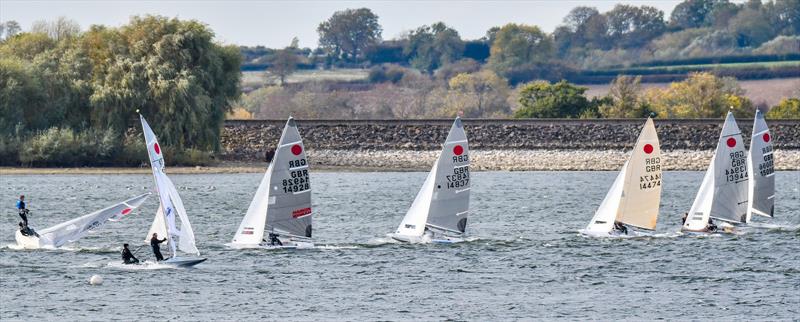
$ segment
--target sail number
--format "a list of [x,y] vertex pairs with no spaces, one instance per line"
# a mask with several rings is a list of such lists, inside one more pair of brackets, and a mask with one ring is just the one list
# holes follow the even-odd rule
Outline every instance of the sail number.
[[289,163],[289,168],[294,168],[304,166],[308,163],[307,162],[305,158],[301,158],[303,159],[294,160],[290,160]]
[[654,175],[646,175],[640,176],[640,186],[639,184],[640,190],[642,190],[649,189],[661,186],[661,176],[660,174],[656,174]]
[[452,175],[446,175],[447,182],[448,181],[446,185],[448,189],[457,188],[463,188],[468,187],[469,181],[469,167],[467,166],[460,167],[454,168]]
[[730,168],[725,170],[726,182],[736,182],[743,179],[747,179],[746,158],[744,151],[737,151],[729,154],[731,159]]
[[302,170],[290,171],[291,178],[285,179],[282,180],[283,189],[285,193],[291,193],[301,192],[310,189],[308,169],[304,169]]
[[[758,166],[760,175],[762,176],[766,176],[773,173],[774,171],[773,158],[773,154],[769,153],[771,154],[764,155],[763,158],[764,162],[759,164]],[[771,148],[770,146],[770,150],[771,152]]]

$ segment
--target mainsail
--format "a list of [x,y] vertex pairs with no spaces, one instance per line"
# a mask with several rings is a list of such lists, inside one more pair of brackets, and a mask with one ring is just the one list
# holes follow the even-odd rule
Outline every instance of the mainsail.
[[731,112],[729,112],[725,120],[715,153],[685,222],[682,229],[698,231],[706,227],[709,217],[731,222],[744,222],[746,218],[747,198],[747,163],[741,133]]
[[103,209],[39,231],[39,239],[42,244],[51,245],[55,247],[59,247],[69,242],[72,242],[84,236],[88,233],[97,229],[102,226],[107,222],[117,220],[132,213],[132,211],[140,206],[151,193],[147,193],[124,201]]
[[395,234],[410,236],[422,236],[426,225],[432,228],[455,234],[461,234],[465,232],[469,208],[469,199],[470,183],[468,143],[461,119],[456,118],[446,139],[441,153],[408,211],[398,228]]
[[233,239],[232,244],[248,245],[259,244],[264,238],[265,226],[268,231],[280,235],[305,238],[312,238],[311,186],[309,180],[309,166],[302,140],[294,120],[290,117],[285,126],[273,158],[239,227]]
[[[161,148],[154,133],[144,118],[140,115],[142,125],[156,187],[160,201],[160,209],[157,213],[151,226],[151,231],[166,231],[173,257],[177,255],[176,248],[186,253],[200,255],[195,243],[195,237],[184,206],[180,197],[174,185],[164,171],[165,165]],[[181,223],[180,230],[176,224],[176,213]],[[146,238],[148,241],[153,232],[150,232]],[[158,218],[160,214],[163,218]]]
[[768,128],[763,115],[759,110],[756,110],[748,158],[748,194],[747,223],[751,220],[752,214],[756,214],[773,218],[774,212],[775,178],[773,160],[773,150],[771,133]]
[[648,118],[638,138],[631,155],[624,165],[597,211],[587,227],[587,231],[600,232],[611,232],[615,220],[641,229],[655,230],[660,203],[662,172],[660,154],[660,146],[656,130],[652,119]]

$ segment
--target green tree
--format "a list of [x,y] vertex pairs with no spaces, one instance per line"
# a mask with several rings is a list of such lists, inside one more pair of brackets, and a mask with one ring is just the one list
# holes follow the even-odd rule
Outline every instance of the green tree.
[[800,119],[800,98],[784,98],[780,103],[773,107],[766,113],[765,117],[772,119]]
[[317,31],[319,34],[319,44],[331,57],[346,61],[355,61],[363,57],[365,50],[377,44],[381,39],[382,28],[378,22],[378,17],[369,8],[362,8],[358,9],[350,9],[335,12],[327,21],[323,22],[318,26]]
[[18,126],[27,126],[31,128],[43,128],[48,125],[45,116],[45,108],[48,100],[42,89],[41,81],[33,68],[20,59],[10,57],[8,58],[0,58],[0,130],[3,136],[8,136],[15,133]]
[[280,82],[281,87],[285,84],[287,77],[296,71],[299,58],[296,53],[297,49],[297,44],[296,37],[290,46],[280,50],[277,50],[270,61],[271,64],[267,70],[267,76],[277,78]]
[[485,70],[478,72],[469,74],[465,73],[457,75],[449,80],[448,84],[449,89],[447,94],[445,111],[450,116],[454,116],[459,112],[463,112],[464,116],[469,117],[487,117],[508,115],[510,110],[506,101],[510,91],[506,80],[489,70]]
[[544,81],[538,81],[526,84],[520,87],[518,96],[518,100],[520,107],[514,114],[514,118],[572,118],[581,116],[584,111],[590,107],[590,103],[587,99],[584,94],[588,88],[573,85],[563,80],[554,84]]
[[605,104],[598,107],[600,115],[605,118],[639,118],[649,116],[650,112],[647,104],[640,99],[641,85],[641,76],[632,77],[624,75],[620,75],[613,80],[610,87],[608,96],[611,100],[610,104]]
[[768,41],[776,36],[777,32],[765,10],[759,9],[746,8],[742,10],[730,20],[728,29],[736,38],[740,47],[756,47],[763,43]]
[[666,89],[652,88],[645,92],[644,99],[659,116],[670,118],[715,118],[724,117],[729,109],[733,110],[738,117],[751,117],[754,113],[753,103],[744,96],[744,92],[734,78],[721,78],[709,73],[693,73],[684,81],[672,83]]
[[670,25],[683,29],[703,27],[711,25],[712,15],[715,7],[720,3],[727,3],[727,0],[685,0],[676,6],[673,10],[670,16]]
[[464,43],[461,39],[457,31],[441,22],[429,26],[425,25],[418,28],[410,33],[404,49],[404,55],[411,57],[411,64],[413,67],[430,73],[442,66],[453,62],[457,60],[462,56],[464,49]]
[[608,38],[618,47],[624,48],[633,47],[641,47],[654,38],[662,34],[667,27],[663,19],[664,13],[656,8],[648,6],[644,6],[638,7],[618,4],[610,11],[606,13],[608,27],[607,34]]
[[499,74],[503,74],[517,68],[522,68],[534,65],[548,62],[552,56],[554,47],[552,39],[538,27],[518,24],[507,24],[500,29],[495,35],[495,39],[491,47],[491,55],[488,62],[489,66]]

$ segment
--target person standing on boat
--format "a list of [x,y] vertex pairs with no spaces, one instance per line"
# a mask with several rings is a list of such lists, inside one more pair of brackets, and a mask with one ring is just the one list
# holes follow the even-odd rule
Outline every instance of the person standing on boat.
[[20,195],[20,196],[16,203],[16,208],[18,209],[18,213],[21,218],[22,218],[24,226],[28,227],[28,220],[27,215],[30,211],[26,208],[26,204],[24,201],[25,197],[24,195]]
[[124,264],[135,264],[139,263],[139,261],[132,253],[129,248],[129,246],[127,243],[123,244],[122,257]]
[[160,244],[168,240],[166,238],[159,240],[157,236],[157,233],[153,233],[152,237],[150,240],[150,244],[157,261],[161,261],[165,259],[164,258],[160,250]]
[[682,220],[681,226],[682,225],[684,225],[688,217],[688,212],[686,213],[684,213],[681,220]]

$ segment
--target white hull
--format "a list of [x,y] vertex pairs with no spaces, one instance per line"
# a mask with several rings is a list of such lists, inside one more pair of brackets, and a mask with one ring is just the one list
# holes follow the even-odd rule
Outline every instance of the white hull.
[[232,243],[228,244],[229,247],[235,249],[303,249],[314,248],[315,244],[311,241],[292,240],[284,241],[282,240],[283,245],[272,245],[264,242],[256,244],[238,244]]
[[411,236],[399,234],[388,234],[394,240],[405,243],[435,243],[448,244],[462,242],[465,240],[461,237],[449,236],[445,235],[437,234],[432,235],[428,234],[420,236]]
[[613,230],[608,232],[602,231],[595,231],[584,229],[578,232],[583,235],[588,237],[601,238],[619,238],[642,237],[650,237],[655,235],[654,231],[639,229],[635,228],[631,226],[626,226],[628,230],[627,233],[619,232],[621,231]]
[[33,236],[25,236],[17,229],[15,233],[15,238],[18,246],[24,249],[38,249],[42,247],[42,244],[40,238]]

